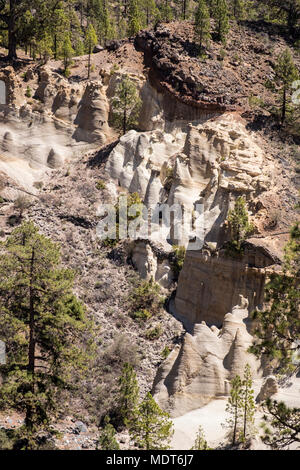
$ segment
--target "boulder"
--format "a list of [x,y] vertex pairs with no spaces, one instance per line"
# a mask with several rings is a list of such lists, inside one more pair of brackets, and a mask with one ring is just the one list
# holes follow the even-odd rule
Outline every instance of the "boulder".
[[256,398],[256,403],[260,403],[266,400],[277,393],[278,391],[278,383],[276,377],[272,376],[267,376],[269,377],[266,377],[262,385],[259,393]]
[[81,421],[77,421],[76,420],[75,425],[73,432],[76,434],[86,433],[88,430],[86,425]]
[[97,44],[99,45],[95,45],[93,51],[93,53],[98,53],[104,50],[104,49],[101,45]]

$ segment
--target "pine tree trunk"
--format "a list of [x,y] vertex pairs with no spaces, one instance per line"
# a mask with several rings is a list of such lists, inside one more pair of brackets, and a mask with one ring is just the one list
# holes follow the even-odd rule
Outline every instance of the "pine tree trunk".
[[248,384],[246,384],[245,396],[244,411],[244,421],[243,434],[244,440],[246,437],[247,426],[247,422],[248,404]]
[[15,0],[10,0],[10,15],[8,23],[8,59],[13,60],[17,59],[17,52],[16,54],[17,44],[16,34],[15,27],[16,29],[15,20]]
[[234,423],[233,436],[232,441],[232,445],[234,446],[236,442],[236,438],[237,424],[237,405],[235,405],[235,410]]
[[[35,258],[35,253],[33,248],[32,250],[30,272],[29,298],[29,336],[28,359],[28,371],[30,375],[31,383],[30,390],[33,395],[34,393],[34,384],[35,362],[35,337],[34,333],[35,323],[34,300],[33,285],[33,278]],[[26,428],[30,431],[33,427],[33,410],[31,405],[29,404],[26,410],[26,419],[25,417]]]
[[123,113],[123,135],[125,135],[127,130],[127,93],[125,90],[125,101]]
[[292,35],[296,34],[295,33],[295,23],[296,13],[292,5],[291,4],[289,9],[288,16],[288,25],[289,33]]
[[17,59],[17,53],[16,51],[17,47],[17,43],[15,33],[13,29],[9,29],[8,36],[8,57],[10,60],[14,60]]
[[127,134],[126,133],[127,123],[127,112],[126,107],[124,107],[123,116],[123,135]]
[[286,115],[286,86],[284,86],[283,95],[282,110],[281,121],[282,125],[285,121]]
[[55,34],[54,37],[54,59],[57,60],[57,34]]
[[90,74],[91,60],[91,44],[89,47],[88,63],[88,79],[90,78]]
[[[145,437],[146,445],[146,450],[150,450],[149,434],[150,422],[149,424],[150,419],[149,417],[149,420],[146,421],[146,439]],[[148,417],[148,409],[147,411],[147,419]]]
[[83,26],[83,0],[81,0],[80,9],[80,23],[82,29]]

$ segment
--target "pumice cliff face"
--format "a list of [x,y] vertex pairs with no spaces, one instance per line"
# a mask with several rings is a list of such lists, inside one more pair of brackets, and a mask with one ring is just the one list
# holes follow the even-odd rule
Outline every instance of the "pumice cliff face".
[[[243,122],[234,114],[226,114],[197,125],[185,123],[169,132],[158,130],[143,132],[131,131],[121,138],[119,143],[110,154],[106,166],[107,173],[124,188],[131,192],[138,192],[147,206],[156,203],[179,204],[191,211],[198,202],[204,207],[204,241],[222,242],[222,225],[226,218],[228,210],[238,195],[245,194],[249,200],[267,189],[269,183],[268,178],[263,169],[263,152],[246,130]],[[180,245],[185,245],[187,240],[173,240]]]
[[[43,180],[48,170],[67,166],[70,161],[81,156],[88,151],[106,144],[111,138],[112,133],[107,123],[109,107],[105,92],[101,81],[85,84],[72,84],[46,66],[28,69],[23,79],[10,67],[1,70],[0,79],[5,83],[6,91],[6,104],[0,105],[0,170],[9,176],[19,187],[36,194],[34,183]],[[14,192],[10,190],[10,197],[14,197]],[[8,190],[5,196],[9,196]]]
[[206,404],[212,399],[227,396],[230,389],[230,380],[236,375],[242,375],[245,365],[249,363],[253,375],[256,379],[261,373],[259,362],[251,355],[247,351],[252,342],[252,336],[248,333],[245,321],[248,316],[248,302],[241,296],[238,305],[232,309],[232,313],[227,313],[223,319],[223,326],[219,329],[215,326],[209,327],[204,321],[194,324],[193,331],[185,334],[182,345],[173,350],[168,358],[158,371],[153,388],[154,395],[158,402],[175,417]]

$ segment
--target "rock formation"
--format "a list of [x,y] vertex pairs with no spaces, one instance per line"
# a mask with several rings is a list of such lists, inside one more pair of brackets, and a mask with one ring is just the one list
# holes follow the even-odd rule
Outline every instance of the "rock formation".
[[256,403],[260,403],[266,400],[277,393],[279,388],[278,383],[276,377],[272,376],[267,376],[269,377],[266,377],[262,385],[259,393],[256,398]]
[[179,416],[193,409],[199,408],[215,398],[227,396],[230,389],[229,381],[237,374],[242,375],[246,364],[250,365],[253,376],[257,377],[261,374],[259,362],[251,355],[247,351],[252,342],[252,336],[247,332],[246,321],[248,316],[247,301],[241,296],[239,305],[233,308],[232,312],[225,315],[223,325],[220,331],[216,326],[209,327],[204,321],[195,324],[192,334],[186,332],[182,345],[175,348],[160,368],[154,383],[153,390],[155,398],[163,408],[169,411],[173,417]]
[[209,250],[195,251],[187,251],[183,268],[180,275],[175,302],[176,315],[182,320],[187,328],[191,329],[194,324],[205,320],[209,325],[222,326],[224,316],[238,301],[240,294],[247,298],[249,313],[257,307],[261,307],[263,303],[264,287],[266,275],[266,268],[280,262],[277,258],[259,247],[249,244],[245,250],[244,254],[237,259],[227,255],[225,249],[212,254]]
[[[146,65],[150,67],[149,75],[153,84],[165,90],[171,90],[178,100],[185,102],[189,105],[212,111],[222,112],[237,109],[243,97],[243,85],[235,73],[223,68],[221,63],[214,59],[208,66],[205,61],[200,62],[196,59],[199,54],[196,44],[183,39],[179,34],[173,33],[165,26],[160,26],[154,31],[140,31],[135,40],[135,44],[138,49],[144,52],[144,58]],[[193,64],[193,71],[191,71],[191,64]]]
[[[108,173],[121,186],[131,192],[138,192],[147,206],[157,203],[180,204],[188,212],[192,213],[198,203],[203,209],[203,240],[218,242],[222,241],[222,225],[234,200],[238,195],[243,194],[250,198],[267,188],[267,178],[262,169],[263,153],[246,130],[244,124],[233,114],[228,114],[207,121],[201,124],[174,129],[170,133],[159,130],[144,132],[131,131],[121,138],[109,157],[106,167]],[[184,234],[181,239],[172,239],[175,244],[188,245],[188,234]]]
[[142,279],[148,280],[152,279],[163,287],[165,288],[169,288],[174,280],[174,276],[170,259],[170,253],[166,253],[162,246],[159,250],[158,245],[154,245],[147,241],[138,240],[138,241],[130,243],[127,250],[134,266],[138,271]]
[[108,124],[109,105],[101,82],[88,83],[86,87],[79,84],[72,84],[46,66],[34,69],[28,69],[23,79],[10,67],[1,70],[0,79],[5,82],[6,92],[6,104],[0,105],[0,171],[4,172],[22,188],[34,193],[34,182],[42,179],[47,169],[59,168],[72,158],[79,156],[90,149],[98,148],[106,143],[112,137]]

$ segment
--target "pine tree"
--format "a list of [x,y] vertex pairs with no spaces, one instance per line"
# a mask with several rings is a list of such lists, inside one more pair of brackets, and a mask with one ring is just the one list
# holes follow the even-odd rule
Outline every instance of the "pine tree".
[[[300,320],[299,314],[300,308],[299,282],[300,276],[300,229],[298,222],[291,229],[289,241],[285,248],[285,258],[282,273],[271,273],[270,280],[265,288],[265,299],[268,307],[264,312],[256,311],[253,315],[257,326],[255,332],[257,339],[250,349],[258,358],[264,355],[269,358],[276,358],[279,369],[284,372],[290,369],[294,371],[296,365],[294,361],[299,356],[300,346],[299,342]],[[265,412],[263,419],[265,433],[263,440],[274,449],[284,448],[292,444],[300,442],[300,408],[290,408],[284,403],[269,399],[262,405]]]
[[107,41],[114,38],[116,33],[115,30],[115,25],[113,20],[110,15],[108,7],[108,1],[104,0],[103,5],[102,26],[102,33],[104,44],[105,46]]
[[215,32],[218,40],[226,44],[226,38],[229,31],[229,13],[227,4],[226,0],[215,0],[213,7],[213,13],[212,15],[215,20]]
[[277,78],[282,85],[282,94],[281,117],[281,123],[284,124],[286,117],[286,113],[288,98],[288,93],[291,88],[292,83],[299,78],[299,74],[296,66],[294,63],[291,53],[289,49],[285,49],[285,51],[279,56],[275,69],[276,74]]
[[282,19],[287,23],[288,30],[291,35],[295,35],[296,31],[296,27],[299,21],[300,17],[300,0],[262,0],[262,3],[265,3],[269,9],[271,8],[275,8],[276,18],[282,16]]
[[51,57],[53,53],[52,46],[53,48],[53,43],[50,35],[49,34],[45,34],[45,35],[41,41],[39,41],[38,46],[38,51],[45,64],[47,63],[47,62]]
[[170,0],[163,0],[159,6],[161,20],[167,22],[172,21],[174,15],[172,9],[170,5]]
[[206,4],[206,0],[199,0],[197,9],[195,15],[194,35],[196,40],[199,44],[201,50],[204,42],[207,41],[211,38],[210,32],[211,28],[210,23],[210,18],[209,11]]
[[[0,326],[1,338],[6,344],[7,364],[0,366],[3,378],[3,382],[0,388],[0,408],[6,408],[25,413],[25,426],[23,432],[27,448],[35,447],[35,436],[39,429],[47,429],[51,421],[51,417],[57,414],[61,406],[60,395],[63,390],[69,388],[74,374],[85,368],[93,351],[89,325],[86,319],[84,307],[73,293],[74,271],[60,267],[60,248],[49,239],[39,233],[38,229],[30,222],[24,222],[21,226],[15,229],[5,242],[1,243],[0,292]],[[81,347],[84,341],[85,350]]]
[[60,1],[55,9],[51,18],[51,21],[49,25],[49,32],[51,36],[53,41],[53,45],[54,59],[57,60],[59,54],[60,48],[62,51],[62,55],[64,59],[63,51],[66,34],[67,31],[70,31],[70,21],[68,17],[65,9],[62,3]]
[[204,432],[202,426],[199,426],[195,441],[195,442],[191,450],[210,450],[208,446],[207,442],[205,439]]
[[162,411],[149,392],[148,392],[143,400],[136,409],[134,417],[130,425],[129,430],[131,436],[137,446],[142,449],[149,450],[163,450],[169,448],[170,440],[173,434],[173,424],[168,414],[168,413]]
[[116,436],[116,431],[114,427],[110,424],[110,421],[108,416],[106,416],[104,421],[105,425],[101,433],[99,438],[99,442],[98,442],[100,450],[119,450],[120,448],[119,444],[115,436]]
[[227,219],[231,234],[231,241],[232,247],[239,251],[241,250],[241,246],[244,240],[245,241],[247,237],[253,230],[253,225],[249,221],[248,211],[247,213],[245,198],[239,196],[235,202],[234,209],[229,211]]
[[182,0],[182,15],[181,15],[183,20],[185,20],[187,18],[188,14],[189,4],[189,0]]
[[124,135],[128,129],[134,127],[138,121],[138,117],[141,105],[141,100],[140,100],[137,88],[134,82],[130,79],[128,75],[124,75],[119,83],[116,88],[114,97],[113,97],[111,102],[113,117],[113,122],[116,127],[122,129]]
[[128,17],[128,36],[134,36],[138,33],[141,28],[141,17],[139,4],[139,0],[129,0]]
[[252,387],[253,384],[251,370],[249,364],[246,364],[243,377],[242,388],[243,412],[243,438],[246,439],[249,429],[249,427],[253,426],[254,422],[255,405],[254,396],[254,391]]
[[81,39],[77,39],[79,40],[75,43],[75,55],[76,57],[84,55],[85,53],[84,45],[82,40]]
[[92,24],[89,24],[89,25],[86,32],[85,39],[85,48],[88,55],[88,79],[90,78],[91,62],[91,55],[93,51],[94,46],[96,45],[98,41],[96,33],[94,28]]
[[237,436],[241,429],[242,411],[243,401],[242,382],[240,376],[237,375],[232,379],[231,384],[231,388],[230,395],[228,399],[228,402],[226,406],[226,412],[230,413],[230,417],[226,421],[227,425],[232,433],[232,445],[234,446],[237,441]]
[[65,6],[63,2],[58,2],[58,0],[35,0],[34,2],[31,0],[1,0],[0,5],[0,31],[7,31],[8,45],[8,57],[11,61],[17,59],[17,47],[21,44],[33,42],[39,42],[42,38],[46,31],[49,32],[50,25],[56,22],[56,17],[55,13],[58,8],[58,4]]
[[132,365],[125,363],[123,369],[121,377],[119,379],[119,400],[118,407],[120,416],[123,424],[127,425],[128,421],[132,420],[134,411],[138,403],[139,397],[139,389],[136,374],[134,370]]
[[109,4],[109,0],[95,0],[94,7],[94,11],[95,23],[98,36],[101,43],[105,45],[109,39],[113,39],[115,36],[115,27],[113,18],[110,13]]
[[159,11],[156,5],[156,4],[155,0],[144,0],[141,5],[142,10],[143,8],[144,16],[145,18],[144,23],[147,27],[154,22],[158,15]]
[[232,12],[234,17],[238,23],[244,19],[245,17],[245,1],[243,0],[232,0]]
[[263,426],[264,432],[263,441],[272,448],[276,450],[287,448],[291,445],[296,443],[300,443],[300,408],[289,408],[284,402],[279,402],[269,399],[263,404],[263,409],[265,413],[263,417]]
[[285,258],[282,273],[271,273],[269,282],[265,285],[265,301],[268,307],[262,311],[257,311],[252,314],[256,325],[255,335],[256,337],[254,344],[250,349],[257,357],[264,355],[270,359],[275,359],[282,369],[295,369],[293,362],[300,350],[299,338],[300,324],[299,312],[300,308],[299,282],[300,274],[300,224],[298,223],[292,227],[290,234],[290,239],[285,248]]
[[64,66],[64,72],[67,77],[68,74],[70,65],[72,64],[72,59],[75,53],[73,48],[72,45],[69,33],[65,33],[64,41],[63,43],[62,50]]

